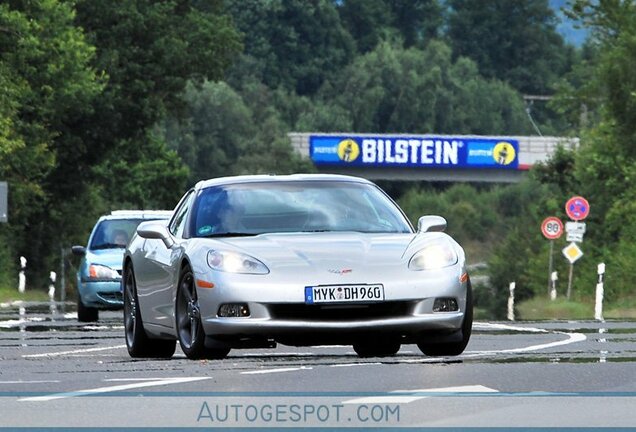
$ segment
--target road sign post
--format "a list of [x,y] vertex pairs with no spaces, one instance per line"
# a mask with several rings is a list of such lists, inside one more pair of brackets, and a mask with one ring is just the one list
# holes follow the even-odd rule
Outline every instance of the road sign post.
[[566,296],[567,300],[569,301],[571,297],[572,282],[573,276],[573,263],[570,263],[568,280],[568,284]]
[[561,251],[570,263],[567,293],[567,299],[570,300],[572,288],[573,269],[574,263],[584,254],[576,243],[582,242],[585,231],[585,224],[578,222],[588,217],[590,210],[590,206],[587,200],[580,196],[574,196],[565,203],[565,210],[568,217],[574,221],[566,223],[567,241],[572,242]]
[[542,233],[546,238],[550,240],[550,244],[548,272],[548,295],[551,291],[551,275],[553,271],[553,258],[554,240],[560,238],[563,232],[563,225],[560,219],[553,217],[548,217],[542,222],[541,229]]
[[584,255],[582,251],[575,242],[571,243],[562,250],[563,254],[570,263],[569,275],[568,279],[567,298],[569,300],[571,296],[572,283],[573,273],[573,264]]
[[548,294],[552,293],[551,292],[551,277],[553,270],[553,259],[554,241],[550,240],[549,260],[548,277]]

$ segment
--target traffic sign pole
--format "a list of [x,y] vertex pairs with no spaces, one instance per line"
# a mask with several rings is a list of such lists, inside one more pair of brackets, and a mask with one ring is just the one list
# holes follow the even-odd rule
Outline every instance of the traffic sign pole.
[[573,196],[565,203],[565,210],[567,215],[574,223],[568,222],[567,230],[568,234],[567,241],[571,242],[570,245],[563,249],[564,254],[570,263],[567,293],[567,300],[570,300],[572,287],[573,270],[574,262],[578,260],[583,254],[576,244],[576,242],[582,242],[585,231],[585,224],[579,222],[586,219],[590,211],[590,206],[587,200],[580,196]]
[[553,260],[554,240],[560,238],[563,232],[563,224],[559,218],[555,217],[548,217],[541,223],[541,229],[542,233],[550,242],[549,262],[548,277],[548,295],[550,295],[551,287],[551,275],[553,271]]
[[569,275],[568,280],[567,297],[566,297],[569,302],[571,295],[572,284],[573,274],[573,270],[574,264],[572,263],[570,263]]
[[548,295],[550,295],[552,288],[551,286],[552,284],[553,262],[553,257],[554,241],[550,240],[549,262],[548,281]]

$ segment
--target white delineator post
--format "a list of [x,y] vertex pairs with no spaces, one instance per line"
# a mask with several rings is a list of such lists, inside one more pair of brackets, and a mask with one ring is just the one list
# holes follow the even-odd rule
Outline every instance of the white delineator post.
[[597,270],[598,274],[598,282],[596,288],[595,314],[595,319],[602,321],[603,319],[603,307],[604,287],[604,283],[605,263],[600,263]]
[[56,272],[51,271],[50,274],[50,282],[49,289],[48,293],[50,301],[54,301],[55,295]]
[[25,291],[26,285],[25,268],[26,270],[27,259],[21,255],[20,260],[20,268],[18,284],[18,289],[19,293],[24,293]]
[[513,321],[515,320],[514,309],[514,291],[516,286],[516,282],[511,282],[509,286],[509,291],[510,293],[508,301],[508,311],[507,316],[508,320]]
[[50,313],[52,316],[52,320],[54,320],[54,318],[57,313],[57,306],[55,302],[55,292],[56,272],[52,271],[50,273],[50,283],[48,293],[50,301]]
[[556,299],[557,295],[556,286],[556,282],[558,279],[558,273],[559,272],[555,271],[551,273],[551,280],[550,297],[551,301],[557,300]]

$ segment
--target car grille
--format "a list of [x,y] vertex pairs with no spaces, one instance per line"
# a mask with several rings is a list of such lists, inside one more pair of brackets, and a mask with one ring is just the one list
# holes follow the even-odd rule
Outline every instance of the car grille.
[[415,303],[407,301],[397,301],[395,302],[390,302],[363,304],[317,305],[295,304],[273,304],[267,305],[272,319],[295,320],[322,321],[352,321],[370,319],[395,318],[407,316],[411,315],[414,309]]

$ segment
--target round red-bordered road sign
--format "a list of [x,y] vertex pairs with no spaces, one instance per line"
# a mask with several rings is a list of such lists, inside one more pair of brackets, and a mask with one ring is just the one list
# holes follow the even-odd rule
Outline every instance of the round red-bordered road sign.
[[590,207],[588,201],[584,198],[580,196],[574,196],[567,201],[565,207],[566,213],[569,218],[575,221],[579,221],[585,219],[589,215]]
[[563,224],[559,218],[553,217],[548,217],[542,222],[541,227],[542,234],[548,239],[552,240],[557,239],[563,234],[564,229]]

